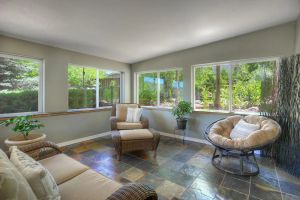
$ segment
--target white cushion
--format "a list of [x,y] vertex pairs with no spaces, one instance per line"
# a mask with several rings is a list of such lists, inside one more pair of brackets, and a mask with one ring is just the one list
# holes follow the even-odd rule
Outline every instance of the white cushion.
[[142,112],[142,108],[129,108],[128,107],[127,112],[126,122],[132,123],[136,123],[140,122],[140,120]]
[[105,200],[112,194],[122,186],[121,184],[106,177],[92,170],[87,170],[79,175],[65,182],[60,185],[59,186],[61,193],[62,200]]
[[61,153],[47,158],[39,161],[51,174],[58,185],[69,180],[78,175],[89,169],[88,167],[66,155]]
[[16,199],[25,200],[35,200],[37,199],[29,184],[23,176],[12,163],[1,149],[0,150],[0,199],[5,199],[18,200]]
[[248,123],[241,119],[235,126],[232,130],[230,134],[231,139],[242,139],[246,138],[252,133],[260,128],[260,125]]
[[135,123],[121,122],[117,122],[117,129],[120,130],[126,130],[137,129],[141,129],[143,128],[143,124],[141,122]]
[[148,129],[136,129],[132,130],[121,130],[119,131],[121,138],[121,140],[136,140],[145,139],[149,139],[153,138],[153,136],[152,132]]
[[0,159],[3,158],[4,159],[8,159],[9,161],[9,159],[5,152],[1,149],[0,150]]
[[14,145],[11,149],[11,154],[10,158],[12,162],[23,176],[25,177],[31,187],[37,198],[37,199],[42,200],[59,200],[60,198],[59,190],[57,185],[54,179],[47,169],[43,167],[40,163],[36,161],[26,154],[21,151],[15,146]]
[[124,122],[126,121],[127,111],[128,108],[138,108],[138,105],[136,104],[116,104],[116,118],[117,118],[119,122]]

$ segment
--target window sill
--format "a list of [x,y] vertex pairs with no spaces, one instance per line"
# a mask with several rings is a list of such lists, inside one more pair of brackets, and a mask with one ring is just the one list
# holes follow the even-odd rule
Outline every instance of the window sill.
[[[253,112],[233,112],[218,110],[193,110],[193,113],[204,114],[215,114],[232,115],[258,115],[261,113]],[[150,106],[140,106],[143,108],[149,110],[166,111],[171,111],[172,109],[172,107],[166,107]]]
[[28,115],[33,117],[34,118],[49,117],[54,116],[58,116],[69,115],[87,113],[96,112],[109,111],[111,110],[111,106],[106,106],[108,107],[103,107],[95,109],[77,109],[69,110],[65,112],[56,112],[42,113],[38,112],[30,113],[17,113],[4,115],[0,115],[0,121],[2,121],[16,117],[20,116],[24,116]]
[[232,112],[228,111],[216,110],[194,110],[193,112],[199,113],[212,114],[218,114],[233,115],[260,115],[260,113],[258,112]]
[[140,106],[143,108],[149,110],[154,110],[167,111],[171,111],[172,109],[172,107],[166,107],[152,106]]

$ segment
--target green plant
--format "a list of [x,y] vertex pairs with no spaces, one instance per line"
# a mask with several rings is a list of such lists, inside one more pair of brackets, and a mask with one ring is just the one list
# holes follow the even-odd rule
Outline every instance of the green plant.
[[38,129],[39,129],[42,127],[44,127],[45,126],[38,121],[39,120],[34,119],[33,120],[31,116],[20,116],[10,119],[9,119],[0,123],[1,126],[5,126],[7,127],[14,124],[14,125],[11,130],[12,130],[15,132],[22,134],[26,140],[31,131]]
[[192,107],[190,102],[184,101],[180,101],[177,106],[176,106],[172,109],[172,113],[176,118],[177,119],[184,119],[184,116],[187,114],[192,113],[193,108]]

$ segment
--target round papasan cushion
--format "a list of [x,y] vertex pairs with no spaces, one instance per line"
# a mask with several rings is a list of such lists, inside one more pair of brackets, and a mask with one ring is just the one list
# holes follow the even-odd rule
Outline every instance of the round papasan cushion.
[[[214,145],[223,148],[227,149],[246,150],[256,149],[257,148],[262,147],[275,141],[278,137],[280,135],[281,129],[278,123],[271,119],[261,116],[251,115],[243,117],[239,115],[234,115],[236,116],[231,116],[217,122],[211,127],[209,132],[208,137]],[[242,139],[238,138],[239,139],[231,139],[230,134],[234,126],[242,119],[248,123],[255,124],[259,124],[260,128],[252,133],[247,137]]]

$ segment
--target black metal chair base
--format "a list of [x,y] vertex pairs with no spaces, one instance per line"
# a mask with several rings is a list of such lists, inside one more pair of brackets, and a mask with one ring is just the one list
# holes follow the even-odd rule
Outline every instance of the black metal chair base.
[[[254,176],[258,174],[259,172],[259,167],[256,160],[254,152],[254,150],[246,152],[234,150],[230,150],[222,149],[218,147],[216,147],[212,158],[212,164],[218,169],[226,172],[232,174],[244,176]],[[234,162],[231,161],[234,160],[239,162],[239,164],[233,167],[234,163]],[[228,161],[227,166],[226,164],[226,160]],[[231,159],[230,161],[228,160]]]

